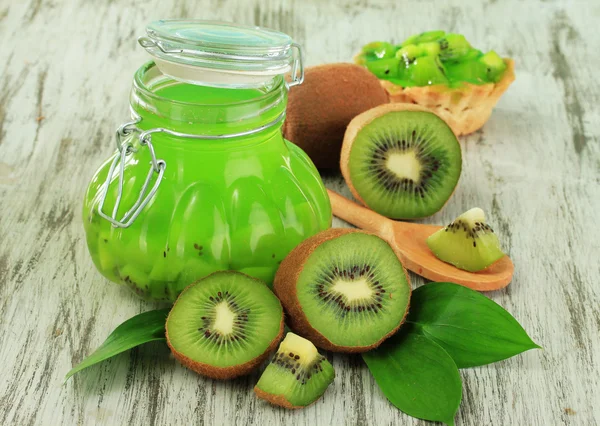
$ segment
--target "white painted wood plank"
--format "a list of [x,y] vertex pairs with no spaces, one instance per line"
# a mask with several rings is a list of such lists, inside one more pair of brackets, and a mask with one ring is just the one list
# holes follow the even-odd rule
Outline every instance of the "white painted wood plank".
[[[457,425],[594,425],[599,423],[600,304],[599,231],[594,213],[600,208],[600,110],[600,95],[597,29],[600,7],[597,1],[491,1],[465,6],[461,0],[442,2],[424,1],[347,0],[325,4],[316,0],[278,2],[253,0],[189,1],[172,0],[92,2],[83,0],[12,2],[1,0],[0,5],[0,148],[0,424],[148,424],[367,425],[426,424],[402,414],[386,401],[358,356],[330,355],[338,377],[320,402],[297,413],[273,408],[256,399],[251,391],[258,374],[224,384],[205,379],[178,366],[161,343],[149,344],[88,370],[62,387],[62,379],[71,366],[98,346],[115,326],[136,313],[159,306],[141,302],[124,290],[105,281],[94,269],[86,249],[80,215],[83,192],[92,173],[111,151],[113,129],[127,117],[129,88],[134,70],[148,58],[134,41],[150,20],[167,16],[231,20],[268,26],[287,32],[304,45],[308,64],[348,60],[363,43],[377,39],[401,39],[410,34],[435,27],[462,32],[476,45],[513,56],[517,63],[517,78],[482,131],[463,139],[464,170],[456,193],[444,209],[424,222],[443,224],[476,204],[486,210],[516,265],[515,281],[505,290],[488,295],[512,312],[544,350],[530,352],[505,362],[463,371],[464,397]],[[326,175],[326,185],[350,196],[338,173]],[[412,274],[415,286],[424,282]]]

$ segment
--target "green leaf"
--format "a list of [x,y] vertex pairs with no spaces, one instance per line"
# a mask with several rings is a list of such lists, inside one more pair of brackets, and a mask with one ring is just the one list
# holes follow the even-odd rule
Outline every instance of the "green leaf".
[[443,422],[450,426],[454,425],[454,419],[462,398],[462,384],[459,372],[453,360],[442,347],[421,335],[408,330],[400,333],[385,341],[381,346],[374,350],[363,354],[364,359],[381,390],[392,404],[407,414],[422,419]]
[[445,349],[459,368],[478,366],[506,359],[528,350],[540,347],[532,341],[520,324],[503,308],[477,291],[452,283],[431,283],[420,287],[413,292],[411,299],[411,308],[407,321],[415,326],[416,330]]
[[68,372],[65,378],[65,382],[72,376],[82,370],[90,366],[105,360],[134,347],[152,341],[165,340],[165,327],[166,319],[170,309],[161,309],[142,313],[127,320],[117,327],[97,350]]

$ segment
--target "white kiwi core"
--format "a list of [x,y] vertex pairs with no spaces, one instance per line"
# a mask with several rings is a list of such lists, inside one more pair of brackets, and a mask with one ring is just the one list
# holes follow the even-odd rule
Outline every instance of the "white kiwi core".
[[414,150],[403,152],[391,152],[386,161],[386,167],[400,179],[409,179],[415,182],[419,182],[422,167]]
[[310,341],[299,336],[293,333],[289,332],[280,345],[278,352],[287,354],[291,352],[292,353],[299,356],[298,362],[306,366],[313,362],[319,356],[317,349]]
[[222,335],[227,335],[232,333],[235,318],[235,314],[230,308],[227,302],[222,302],[215,306],[215,318],[213,326],[213,329],[218,332]]
[[338,279],[332,287],[332,290],[339,293],[345,297],[348,302],[363,300],[367,299],[368,301],[372,296],[374,291],[369,285],[366,278],[360,278],[355,280],[350,280]]

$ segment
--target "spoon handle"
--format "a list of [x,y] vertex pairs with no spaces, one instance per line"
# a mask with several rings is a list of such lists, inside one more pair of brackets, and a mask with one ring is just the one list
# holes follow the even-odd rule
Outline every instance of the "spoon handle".
[[334,216],[360,228],[378,235],[383,238],[389,237],[392,232],[391,221],[387,218],[365,207],[359,205],[351,201],[335,192],[328,189],[327,191],[330,199]]

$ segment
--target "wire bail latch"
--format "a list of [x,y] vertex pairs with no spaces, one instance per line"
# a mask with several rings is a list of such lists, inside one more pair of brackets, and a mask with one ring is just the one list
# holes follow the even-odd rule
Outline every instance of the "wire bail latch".
[[[98,212],[101,217],[111,222],[113,226],[121,228],[128,228],[139,215],[156,193],[162,180],[167,163],[161,159],[157,159],[154,147],[152,143],[152,134],[161,133],[177,138],[200,140],[225,140],[253,135],[280,124],[285,120],[285,110],[271,121],[255,128],[235,133],[213,135],[201,134],[189,134],[163,128],[155,128],[143,131],[136,126],[140,123],[141,117],[120,126],[116,132],[117,152],[109,170],[107,177],[103,185],[102,194],[98,207]],[[151,156],[151,163],[149,171],[138,198],[131,208],[127,211],[121,219],[116,219],[123,195],[125,160],[128,155],[136,152],[130,140],[123,139],[137,132],[139,144],[148,148]],[[108,189],[117,168],[119,168],[118,191],[114,207],[111,215],[106,214],[103,209],[108,193]],[[148,193],[148,189],[154,173],[158,175],[154,184]]]
[[[166,166],[165,160],[157,159],[151,140],[151,134],[157,129],[141,132],[136,126],[141,119],[137,118],[136,120],[123,124],[117,129],[116,134],[117,152],[108,172],[106,180],[103,185],[102,194],[98,207],[98,214],[102,217],[110,222],[113,226],[121,228],[128,228],[134,221],[145,207],[155,195],[162,180]],[[118,211],[122,200],[124,181],[124,173],[126,157],[135,151],[130,139],[124,141],[122,140],[134,133],[139,133],[139,142],[141,146],[145,146],[149,149],[151,157],[151,165],[148,173],[137,200],[129,210],[125,213],[121,219],[117,219]],[[106,214],[103,209],[108,193],[109,186],[112,180],[117,167],[119,168],[118,187],[117,197],[111,215]],[[154,184],[148,193],[148,189],[154,173],[158,175]]]

